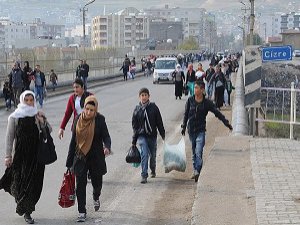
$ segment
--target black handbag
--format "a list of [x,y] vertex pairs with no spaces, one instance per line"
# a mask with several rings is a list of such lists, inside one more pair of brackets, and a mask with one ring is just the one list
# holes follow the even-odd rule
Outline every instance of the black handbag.
[[47,125],[44,131],[46,132],[45,136],[47,137],[45,140],[43,133],[44,132],[40,132],[39,143],[38,148],[37,161],[42,164],[47,165],[48,165],[56,161],[57,159],[57,155],[55,150],[55,146],[53,140],[53,139],[50,134],[49,127],[48,129]]
[[141,163],[141,157],[140,153],[138,149],[138,148],[134,145],[130,147],[126,156],[126,162],[129,163]]

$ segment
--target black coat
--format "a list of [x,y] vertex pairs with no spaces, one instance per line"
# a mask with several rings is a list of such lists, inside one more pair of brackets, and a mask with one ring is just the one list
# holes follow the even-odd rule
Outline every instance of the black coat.
[[150,134],[146,134],[144,123],[144,116],[143,111],[140,105],[137,105],[134,110],[133,114],[132,119],[133,137],[132,144],[136,144],[139,135],[141,135],[153,137],[157,137],[157,128],[163,140],[164,138],[165,140],[165,130],[164,128],[162,118],[159,109],[155,103],[151,102],[146,108],[149,119],[150,125],[152,129],[152,133]]
[[201,103],[197,103],[195,99],[195,96],[190,96],[186,102],[185,109],[183,122],[182,126],[184,130],[188,125],[188,133],[191,134],[196,134],[200,132],[205,132],[206,130],[206,117],[209,111],[213,113],[217,118],[223,122],[225,126],[229,126],[229,122],[225,117],[216,107],[212,101],[205,98],[203,100]]
[[[107,127],[104,116],[98,113],[97,114],[95,120],[95,130],[91,148],[85,158],[85,162],[89,165],[93,165],[92,169],[96,170],[95,172],[103,175],[106,174],[107,170],[103,148],[103,145],[109,149],[111,148],[111,139]],[[70,167],[74,166],[75,173],[77,173],[76,162],[79,158],[76,154],[76,126],[78,119],[80,115],[79,114],[74,123],[74,127],[71,140],[69,147],[68,157],[67,158],[66,167],[70,168]]]

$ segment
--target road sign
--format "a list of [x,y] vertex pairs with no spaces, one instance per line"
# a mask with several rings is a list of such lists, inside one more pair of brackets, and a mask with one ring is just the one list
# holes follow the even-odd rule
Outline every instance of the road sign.
[[286,46],[279,46],[262,48],[262,59],[264,62],[267,61],[279,61],[292,60],[292,46],[288,45]]

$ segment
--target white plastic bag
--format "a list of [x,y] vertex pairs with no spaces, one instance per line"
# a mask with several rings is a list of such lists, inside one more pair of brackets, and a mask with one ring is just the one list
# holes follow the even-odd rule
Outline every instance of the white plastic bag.
[[175,170],[181,172],[185,172],[186,166],[186,162],[185,143],[183,136],[180,141],[177,145],[170,145],[165,142],[164,146],[163,164],[165,169],[165,173],[169,173],[170,171]]

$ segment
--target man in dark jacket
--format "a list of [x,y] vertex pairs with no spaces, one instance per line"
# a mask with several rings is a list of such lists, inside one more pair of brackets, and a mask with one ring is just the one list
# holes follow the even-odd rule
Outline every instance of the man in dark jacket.
[[20,96],[24,88],[23,79],[24,81],[24,76],[23,72],[20,67],[20,63],[16,62],[15,63],[10,74],[8,75],[9,77],[9,87],[12,92],[13,96],[14,106],[17,107],[17,104],[18,106]]
[[151,176],[153,179],[156,175],[156,162],[157,140],[157,128],[163,140],[165,139],[165,130],[163,124],[162,118],[158,107],[156,104],[149,101],[149,90],[146,88],[142,88],[139,92],[140,103],[136,106],[133,113],[132,120],[133,136],[132,145],[136,145],[137,142],[140,148],[141,154],[141,165],[142,169],[141,176],[142,176],[141,183],[147,183],[148,171],[148,160],[150,155],[150,162]]
[[86,62],[86,60],[80,60],[80,65],[77,67],[76,72],[76,77],[80,78],[80,80],[81,78],[84,84],[84,90],[87,90],[87,81],[89,70],[89,66]]
[[185,110],[181,134],[185,135],[186,126],[188,129],[189,138],[191,142],[192,146],[192,155],[194,171],[192,178],[197,182],[201,171],[203,162],[202,158],[203,150],[205,143],[206,119],[206,117],[209,111],[215,114],[216,117],[223,122],[225,126],[232,130],[232,127],[229,122],[225,117],[216,107],[212,101],[205,98],[205,85],[203,81],[196,81],[194,89],[195,95],[188,98],[185,106]]
[[36,65],[35,69],[33,73],[34,77],[35,88],[34,89],[36,97],[37,97],[41,108],[43,107],[43,103],[45,92],[46,86],[46,82],[45,75],[40,69],[40,65]]

